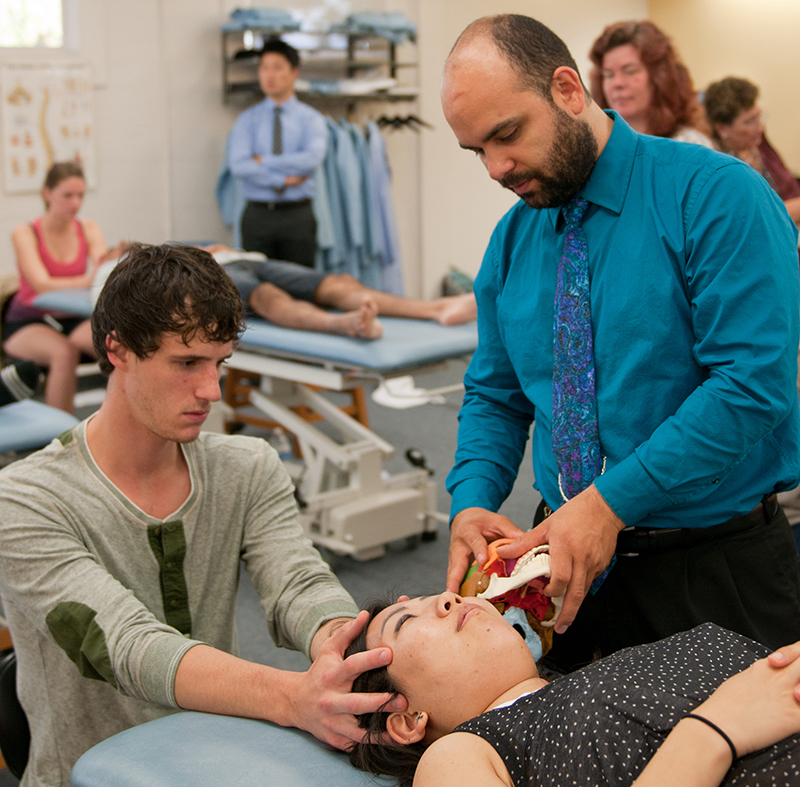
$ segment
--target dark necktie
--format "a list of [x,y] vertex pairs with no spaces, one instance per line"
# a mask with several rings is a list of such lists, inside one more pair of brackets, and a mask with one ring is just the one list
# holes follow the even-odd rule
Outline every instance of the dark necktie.
[[[272,151],[273,155],[281,155],[283,151],[282,142],[281,106],[276,105],[274,109],[273,122]],[[280,186],[273,189],[279,196],[283,195],[286,186]]]
[[582,222],[588,204],[585,199],[578,198],[571,201],[562,209],[566,220],[564,249],[559,263],[555,301],[552,445],[559,472],[559,488],[565,501],[587,488],[602,471],[595,390],[595,374],[588,271],[588,248]]
[[279,155],[283,153],[282,142],[281,107],[279,106],[275,106],[274,110],[273,123],[272,151],[273,155]]

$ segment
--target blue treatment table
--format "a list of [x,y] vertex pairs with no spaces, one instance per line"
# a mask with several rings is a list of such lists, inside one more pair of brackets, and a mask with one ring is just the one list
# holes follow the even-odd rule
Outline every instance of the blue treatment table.
[[36,307],[65,312],[80,317],[90,318],[93,306],[89,289],[63,289],[50,291],[37,296],[33,303]]
[[[251,319],[226,368],[257,376],[261,384],[248,390],[249,403],[268,419],[296,437],[303,465],[290,467],[301,502],[300,521],[312,541],[337,553],[364,560],[383,555],[386,543],[435,533],[439,522],[448,518],[437,510],[437,491],[426,469],[420,468],[393,475],[384,471],[383,462],[394,455],[394,447],[360,422],[345,413],[317,390],[351,391],[363,385],[441,368],[450,359],[469,357],[478,342],[477,323],[446,327],[430,321],[380,317],[385,332],[380,340],[368,341],[343,336],[281,328],[260,319]],[[89,317],[92,308],[90,290],[60,290],[38,296],[37,305]],[[310,422],[300,411],[319,417],[324,424]],[[451,391],[459,385],[429,393]],[[413,429],[413,416],[409,424],[409,434]]]
[[353,768],[344,753],[333,750],[303,731],[280,727],[266,722],[191,712],[182,712],[129,729],[106,740],[84,754],[75,765],[71,777],[71,787],[215,787],[234,784],[241,787],[378,787],[389,785],[389,781],[370,776]]
[[23,451],[41,448],[63,432],[79,423],[75,417],[63,411],[29,399],[16,402],[0,407],[0,452]]

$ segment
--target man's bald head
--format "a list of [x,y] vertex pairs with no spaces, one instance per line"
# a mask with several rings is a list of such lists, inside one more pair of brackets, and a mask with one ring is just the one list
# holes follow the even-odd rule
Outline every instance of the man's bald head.
[[[448,82],[450,76],[458,70],[473,67],[478,68],[487,56],[498,54],[506,61],[519,79],[521,89],[529,89],[552,103],[551,89],[553,74],[559,67],[566,66],[579,73],[575,61],[564,42],[545,25],[529,17],[513,14],[503,14],[476,20],[465,29],[455,43],[445,65],[444,84]],[[591,98],[584,86],[587,102]]]

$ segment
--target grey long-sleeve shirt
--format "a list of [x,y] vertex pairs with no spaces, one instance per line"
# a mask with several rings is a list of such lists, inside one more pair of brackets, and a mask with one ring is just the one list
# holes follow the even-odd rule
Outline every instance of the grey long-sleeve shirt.
[[170,713],[175,708],[174,681],[179,662],[188,649],[200,642],[236,654],[237,642],[234,613],[241,557],[261,598],[271,636],[277,644],[308,652],[313,636],[325,620],[355,615],[358,609],[300,529],[290,481],[274,451],[263,440],[206,434],[182,448],[191,474],[191,495],[173,514],[161,521],[149,516],[127,499],[99,470],[86,446],[84,422],[39,452],[0,472],[0,589],[18,657],[18,691],[32,729],[31,755],[22,785],[68,785],[73,762],[92,745],[128,727]]

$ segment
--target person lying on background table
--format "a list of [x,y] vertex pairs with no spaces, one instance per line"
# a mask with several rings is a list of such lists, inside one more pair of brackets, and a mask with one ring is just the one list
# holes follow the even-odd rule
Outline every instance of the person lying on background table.
[[392,664],[358,676],[353,690],[404,695],[409,705],[403,712],[370,712],[358,720],[369,736],[351,749],[351,762],[365,771],[397,777],[401,785],[420,787],[457,787],[599,785],[611,787],[715,787],[719,785],[800,785],[800,642],[771,654],[763,645],[709,623],[655,643],[627,648],[549,683],[539,675],[534,659],[524,640],[489,601],[445,592],[438,595],[370,604],[368,625],[348,649],[350,655],[368,648],[389,647],[393,653]]
[[[323,273],[291,262],[268,259],[260,252],[243,252],[218,243],[201,247],[210,252],[232,278],[244,303],[252,313],[280,327],[345,335],[362,339],[379,339],[384,331],[377,317],[381,315],[434,321],[442,325],[457,325],[476,320],[477,310],[473,293],[442,297],[427,301],[390,294],[367,287],[349,274]],[[99,271],[92,289],[94,302],[114,263],[110,262]]]
[[[430,320],[443,325],[457,325],[476,320],[475,298],[472,293],[422,300],[391,294],[367,287],[349,274],[324,273],[291,263],[277,260],[236,260],[237,251],[221,247],[210,247],[219,261],[226,252],[233,261],[225,266],[248,308],[258,316],[281,327],[341,334],[364,339],[379,339],[383,330],[377,316]],[[328,309],[339,310],[343,313],[332,312]]]
[[[392,658],[387,648],[345,660],[342,652],[363,624],[354,602],[302,532],[291,482],[274,450],[262,439],[200,433],[212,403],[220,399],[219,376],[243,328],[241,298],[229,277],[207,252],[188,246],[134,246],[107,279],[92,316],[93,341],[102,371],[109,376],[106,396],[98,412],[38,452],[5,468],[0,476],[0,588],[18,660],[17,690],[31,728],[30,758],[22,780],[23,787],[68,785],[72,764],[90,747],[119,731],[182,708],[264,719],[304,729],[340,749],[362,736],[353,714],[379,707],[390,696],[360,697],[349,693],[355,675]],[[304,651],[313,661],[307,672],[288,672],[238,659],[234,616],[241,559],[262,599],[270,634],[277,644]]]

